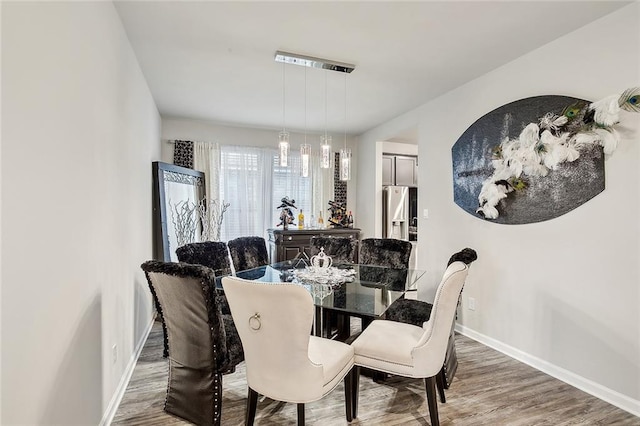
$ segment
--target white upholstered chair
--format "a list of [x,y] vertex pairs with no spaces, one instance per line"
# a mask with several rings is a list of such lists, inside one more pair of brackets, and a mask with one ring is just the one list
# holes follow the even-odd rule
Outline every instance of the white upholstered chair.
[[354,350],[349,344],[310,335],[313,323],[314,305],[311,295],[303,286],[289,283],[268,283],[246,280],[234,277],[224,277],[222,283],[244,349],[248,387],[248,398],[245,424],[252,425],[256,414],[258,394],[280,401],[297,403],[298,425],[304,425],[304,404],[318,400],[330,392],[344,379],[345,391],[346,419],[351,422],[355,391]]
[[413,378],[424,378],[428,404],[432,426],[439,425],[435,387],[435,377],[443,366],[452,322],[454,318],[458,300],[468,272],[468,266],[457,260],[448,266],[438,287],[429,320],[420,327],[414,325],[385,320],[374,320],[352,344],[355,351],[355,393],[353,403],[353,417],[357,416],[358,382],[359,367],[363,367],[382,372]]

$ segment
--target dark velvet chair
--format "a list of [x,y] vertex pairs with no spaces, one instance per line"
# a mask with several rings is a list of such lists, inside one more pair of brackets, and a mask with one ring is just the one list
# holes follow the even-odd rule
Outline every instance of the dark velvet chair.
[[353,238],[328,236],[312,236],[310,240],[310,256],[317,255],[322,247],[326,255],[331,257],[333,263],[356,263],[358,251],[358,240]]
[[222,405],[222,375],[234,370],[235,366],[244,360],[244,354],[239,336],[231,316],[222,314],[215,289],[215,276],[212,269],[200,265],[155,261],[148,261],[141,265],[148,281],[150,290],[158,302],[158,313],[167,329],[169,356],[169,378],[164,408],[165,411],[199,425],[220,425]]
[[[191,264],[202,265],[213,269],[216,277],[216,285],[218,296],[218,300],[222,310],[223,314],[230,314],[230,310],[220,282],[223,276],[231,275],[231,265],[227,245],[223,242],[206,241],[186,244],[176,249],[176,254],[179,261]],[[164,356],[166,357],[168,352],[166,346],[166,337],[165,340],[165,349]]]
[[176,249],[176,254],[179,261],[187,263],[202,265],[206,266],[214,270],[216,277],[226,276],[231,274],[231,267],[228,249],[226,243],[220,242],[206,241],[187,244]]
[[255,268],[269,264],[269,259],[265,239],[261,237],[253,236],[241,237],[231,240],[227,243],[235,271],[237,272]]
[[[385,313],[385,319],[420,326],[429,320],[433,306],[431,303],[413,299],[403,299],[396,300]],[[447,401],[443,390],[448,389],[457,368],[457,356],[455,351],[454,322],[452,325],[451,330],[445,363],[439,374],[436,377],[436,384],[442,403]],[[466,248],[453,254],[448,261],[447,266],[451,265],[454,261],[460,261],[467,265],[469,265],[477,259],[477,255],[476,251],[470,248]]]
[[359,264],[364,265],[384,266],[392,269],[366,268],[361,266],[360,271],[360,279],[371,284],[362,284],[378,287],[377,282],[385,283],[385,288],[389,290],[404,290],[412,247],[409,241],[393,239],[368,238],[361,241]]
[[404,269],[408,269],[412,246],[409,241],[384,238],[368,238],[362,240],[360,246],[360,252],[359,263],[367,265],[376,265]]
[[[393,239],[369,238],[361,240],[358,262],[361,266],[359,270],[361,285],[378,288],[384,286],[385,290],[393,290],[397,287],[404,289],[412,246],[409,241]],[[350,318],[345,314],[339,312],[330,314],[327,322],[331,327],[335,321],[338,328],[338,338],[346,338],[350,333]],[[362,318],[362,329],[368,326],[372,319]],[[367,268],[362,265],[382,266],[394,269]],[[335,297],[340,297],[338,291]]]
[[[349,264],[356,263],[358,252],[359,240],[355,238],[317,235],[310,238],[310,248],[309,253],[310,257],[318,254],[322,247],[327,256],[331,257],[333,264]],[[346,340],[350,333],[349,316],[341,312],[324,309],[322,311],[324,328],[323,333],[329,337],[336,331],[338,340]],[[335,301],[335,306],[343,306],[345,297],[345,289],[341,287],[334,291],[332,296]]]
[[408,269],[404,268],[381,268],[377,266],[359,265],[359,277],[361,281],[361,285],[365,287],[382,288],[385,290],[400,291],[404,292],[406,288],[406,284],[408,275]]

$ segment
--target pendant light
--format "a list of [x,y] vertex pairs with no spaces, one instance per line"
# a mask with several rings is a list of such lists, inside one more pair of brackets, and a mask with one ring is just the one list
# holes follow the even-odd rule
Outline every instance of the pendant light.
[[[341,72],[347,74],[355,71],[355,65],[316,57],[281,51],[277,51],[274,58],[276,62],[283,62],[283,130],[280,134],[280,164],[286,167],[289,150],[289,135],[284,128],[284,64],[293,64],[308,67],[323,69],[325,72],[325,131],[321,138],[320,167],[324,169],[329,169],[333,167],[333,162],[331,147],[332,138],[327,131],[327,111],[328,107],[327,92],[327,71]],[[345,180],[349,180],[351,171],[351,150],[346,148],[346,77],[345,79],[345,147],[341,152],[341,159],[344,158],[345,167]],[[306,142],[306,73],[305,75],[305,142],[301,147],[301,157],[303,164],[301,172],[304,176],[305,172],[304,161],[305,156],[310,156],[311,149]]]
[[282,72],[283,80],[283,128],[279,135],[279,165],[282,167],[288,167],[288,158],[290,145],[289,144],[289,134],[285,128],[285,98],[285,63],[283,62]]
[[331,156],[331,147],[332,137],[327,134],[327,110],[328,106],[327,97],[327,71],[325,71],[325,133],[321,137],[321,150],[320,167],[323,169],[327,169],[331,168],[332,161]]
[[309,177],[310,160],[311,150],[311,146],[307,142],[307,71],[305,67],[304,76],[304,143],[300,145],[301,167],[301,177]]
[[344,106],[344,148],[340,150],[340,181],[349,181],[351,178],[351,149],[347,148],[347,122],[346,118],[347,112],[347,95],[346,72],[344,78],[344,95],[345,99]]

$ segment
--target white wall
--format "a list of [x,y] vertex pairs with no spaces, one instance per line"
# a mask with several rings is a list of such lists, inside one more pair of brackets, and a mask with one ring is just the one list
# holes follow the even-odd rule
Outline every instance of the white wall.
[[409,148],[404,144],[398,144],[388,141],[400,132],[404,132],[406,128],[416,127],[421,119],[417,109],[404,114],[365,133],[358,138],[358,149],[359,155],[355,158],[359,172],[357,181],[356,200],[356,207],[358,211],[358,225],[362,230],[363,238],[382,237],[382,153],[392,148],[396,150],[411,149],[407,154],[415,155],[414,148]]
[[[278,134],[280,130],[239,127],[235,127],[206,121],[178,118],[162,117],[162,160],[169,163],[173,163],[173,144],[168,142],[174,140],[185,140],[214,142],[224,145],[234,145],[277,148]],[[358,227],[358,212],[355,207],[356,203],[355,185],[358,175],[358,168],[355,160],[352,172],[352,179],[347,186],[347,207],[352,210]],[[294,132],[290,132],[291,155],[298,155],[300,145],[304,140],[304,134]],[[313,150],[318,150],[320,146],[320,134],[308,132],[306,141],[311,145]],[[347,146],[352,149],[352,158],[358,158],[357,139],[347,136]],[[343,146],[344,140],[342,135],[331,135],[333,139],[332,147],[336,152]],[[324,199],[333,200],[333,194],[326,193]]]
[[[152,306],[147,285],[139,265],[152,256],[151,162],[160,156],[160,117],[115,10],[111,2],[21,3],[2,2],[2,319],[2,424],[99,424],[152,319]],[[112,363],[112,345],[117,345],[117,360]]]
[[[429,208],[430,219],[420,219],[419,264],[429,270],[432,280],[441,275],[450,253],[467,246],[475,248],[480,258],[473,266],[465,289],[459,324],[464,332],[630,411],[640,416],[640,207],[640,114],[624,113],[622,139],[616,152],[606,160],[606,190],[577,209],[550,221],[524,225],[500,225],[476,218],[456,206],[453,201],[451,165],[451,147],[468,126],[484,114],[511,101],[535,95],[558,94],[596,100],[639,84],[640,80],[640,4],[636,2],[456,89],[396,120],[360,136],[360,152],[392,131],[395,123],[419,120],[419,209]],[[468,297],[476,298],[476,311],[467,310]],[[367,188],[368,183],[359,181],[359,189]],[[367,195],[359,193],[358,203]]]

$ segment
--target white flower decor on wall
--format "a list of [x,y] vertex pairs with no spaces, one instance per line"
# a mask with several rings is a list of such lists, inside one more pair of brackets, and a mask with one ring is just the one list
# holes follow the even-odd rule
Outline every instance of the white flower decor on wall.
[[561,96],[542,96],[523,99],[503,106],[478,119],[458,140],[452,149],[454,171],[454,201],[469,213],[500,223],[530,223],[553,218],[572,210],[592,198],[604,189],[604,156],[613,153],[620,140],[616,127],[619,122],[621,111],[640,112],[640,87],[634,87],[596,102]]
[[603,147],[604,153],[610,155],[616,148],[620,138],[614,127],[618,122],[621,109],[633,112],[640,112],[640,86],[626,90],[621,95],[614,95],[590,104],[576,104],[568,106],[561,115],[550,113],[545,114],[538,123],[531,123],[524,128],[517,139],[509,139],[502,141],[495,151],[492,163],[495,170],[492,176],[484,182],[478,198],[479,206],[476,212],[488,219],[496,219],[499,215],[496,205],[512,191],[526,188],[526,183],[521,179],[522,175],[535,176],[547,176],[550,170],[556,170],[561,163],[576,161],[580,156],[580,150],[591,145],[599,145]]

